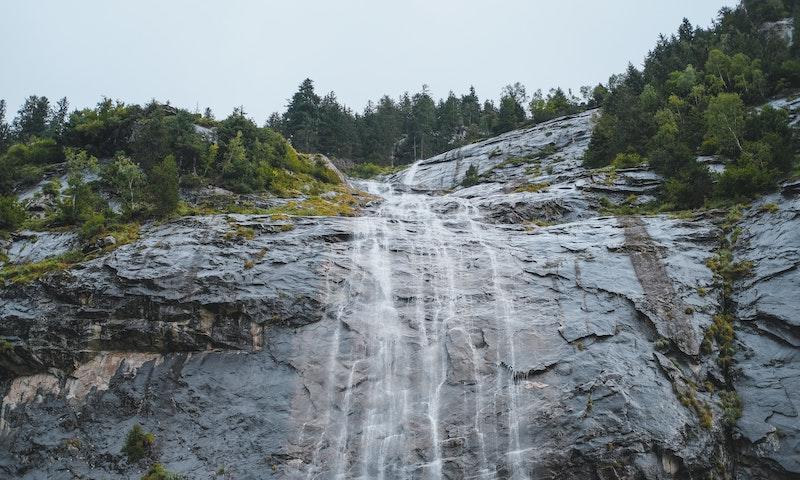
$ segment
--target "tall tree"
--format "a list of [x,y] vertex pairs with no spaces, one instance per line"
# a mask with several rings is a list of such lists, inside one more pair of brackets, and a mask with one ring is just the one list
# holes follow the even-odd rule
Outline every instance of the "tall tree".
[[512,130],[516,128],[525,121],[525,111],[523,105],[527,99],[525,87],[518,82],[512,85],[508,85],[503,89],[503,93],[501,97],[497,123],[494,129],[494,133],[499,134]]
[[19,111],[13,123],[13,132],[18,141],[26,142],[33,136],[44,137],[47,132],[48,118],[50,113],[49,100],[45,96],[39,97],[34,95],[27,98]]
[[52,110],[49,115],[47,132],[48,136],[56,140],[59,144],[62,143],[65,129],[69,106],[67,98],[63,97],[57,102],[55,107]]
[[739,95],[735,93],[721,93],[710,100],[706,114],[708,136],[720,146],[722,152],[732,156],[741,153],[743,149],[741,139],[745,124],[745,111],[744,104]]
[[284,132],[291,140],[297,149],[305,151],[316,151],[318,136],[319,108],[321,98],[315,93],[312,79],[306,78],[300,85],[298,90],[291,98],[284,116],[283,122]]
[[6,110],[6,102],[4,99],[0,99],[0,155],[4,152],[10,143],[10,137],[11,135],[10,130],[5,118]]
[[170,214],[177,208],[179,200],[179,176],[177,164],[173,155],[167,155],[162,162],[154,165],[148,177],[150,184],[150,190],[154,205],[158,214],[164,216]]

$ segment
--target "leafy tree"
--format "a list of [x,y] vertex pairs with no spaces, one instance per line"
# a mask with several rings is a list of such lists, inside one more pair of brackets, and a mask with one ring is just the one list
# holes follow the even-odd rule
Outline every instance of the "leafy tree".
[[201,157],[200,161],[197,167],[197,173],[203,176],[208,176],[214,171],[219,153],[219,146],[216,142],[208,145],[208,147],[205,153]]
[[177,208],[179,200],[179,174],[177,164],[173,155],[167,155],[161,162],[153,166],[148,177],[150,185],[150,193],[158,215],[165,216],[173,212]]
[[[129,145],[129,141],[133,135],[134,126],[142,113],[142,109],[136,105],[126,105],[121,102],[115,102],[105,97],[94,109],[88,108],[73,112],[69,117],[64,134],[64,143],[68,146],[84,149],[93,156],[109,157],[120,151],[130,151],[134,149]],[[146,153],[146,144],[139,147]]]
[[121,452],[126,455],[130,463],[134,463],[144,458],[150,454],[155,444],[155,437],[152,433],[144,431],[139,424],[135,424],[126,436],[126,440]]
[[129,214],[135,211],[141,199],[141,192],[145,182],[145,176],[141,168],[128,157],[118,154],[113,162],[107,166],[103,173],[103,178],[105,182],[112,186],[114,190],[120,197],[122,201],[124,211]]
[[70,225],[80,225],[93,215],[106,209],[105,202],[93,190],[91,186],[85,181],[85,177],[94,173],[98,169],[97,159],[89,154],[84,150],[69,149],[66,153],[68,167],[67,186],[64,196],[58,200],[58,221],[63,224]]
[[736,155],[742,151],[741,137],[744,129],[745,121],[745,109],[744,104],[737,93],[721,93],[709,101],[708,108],[705,115],[707,124],[707,136],[719,145],[724,153],[731,155]]

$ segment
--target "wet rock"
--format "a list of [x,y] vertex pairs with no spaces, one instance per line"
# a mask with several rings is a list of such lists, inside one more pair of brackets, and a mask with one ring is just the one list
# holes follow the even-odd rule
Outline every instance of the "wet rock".
[[67,253],[79,247],[80,243],[77,234],[70,232],[45,232],[21,231],[13,235],[5,250],[9,263],[20,264],[38,262]]
[[[753,273],[738,283],[734,296],[737,306],[737,342],[735,387],[742,400],[743,414],[736,427],[741,436],[741,451],[749,470],[758,474],[760,465],[771,462],[779,466],[778,472],[788,477],[800,475],[800,402],[797,394],[800,390],[800,320],[797,313],[800,309],[800,241],[800,197],[795,195],[787,199],[776,194],[761,199],[747,212],[741,225],[742,231],[735,254],[739,260],[753,262]],[[776,208],[764,208],[770,203]]]

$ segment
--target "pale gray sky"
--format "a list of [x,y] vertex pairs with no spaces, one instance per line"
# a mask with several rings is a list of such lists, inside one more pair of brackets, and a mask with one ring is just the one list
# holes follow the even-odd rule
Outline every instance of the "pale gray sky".
[[240,104],[260,125],[271,111],[281,110],[304,77],[312,77],[320,94],[334,90],[341,101],[357,110],[385,93],[395,97],[406,90],[415,92],[426,82],[436,98],[452,90],[459,94],[474,85],[480,98],[497,98],[502,86],[519,80],[531,91],[560,85],[573,88],[606,80],[610,74],[621,72],[630,60],[638,66],[660,33],[674,33],[683,17],[707,27],[723,5],[734,6],[735,0],[241,0],[212,1],[208,0],[0,0],[0,98],[7,99],[11,117],[25,97],[33,93],[54,99],[67,95],[73,108],[94,105],[102,95],[140,104],[154,98],[187,108],[210,106],[220,118]]

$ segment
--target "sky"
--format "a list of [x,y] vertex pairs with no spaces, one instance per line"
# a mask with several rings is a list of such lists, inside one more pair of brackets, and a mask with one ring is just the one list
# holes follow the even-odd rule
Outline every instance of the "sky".
[[639,66],[660,35],[674,33],[684,16],[694,24],[709,26],[722,6],[735,6],[737,0],[461,0],[137,0],[0,0],[0,98],[6,98],[10,117],[29,94],[44,95],[52,100],[67,96],[73,109],[94,105],[104,96],[130,103],[143,103],[154,99],[192,110],[210,107],[219,119],[239,105],[260,124],[274,111],[283,111],[288,99],[306,76],[314,80],[318,94],[335,91],[339,100],[357,111],[386,93],[395,98],[405,91],[416,92],[426,83],[435,98],[446,96],[450,90],[462,95],[472,84],[481,98],[498,98],[504,85],[520,81],[531,91],[559,86],[573,88],[605,81],[611,74],[622,72],[629,61]]

